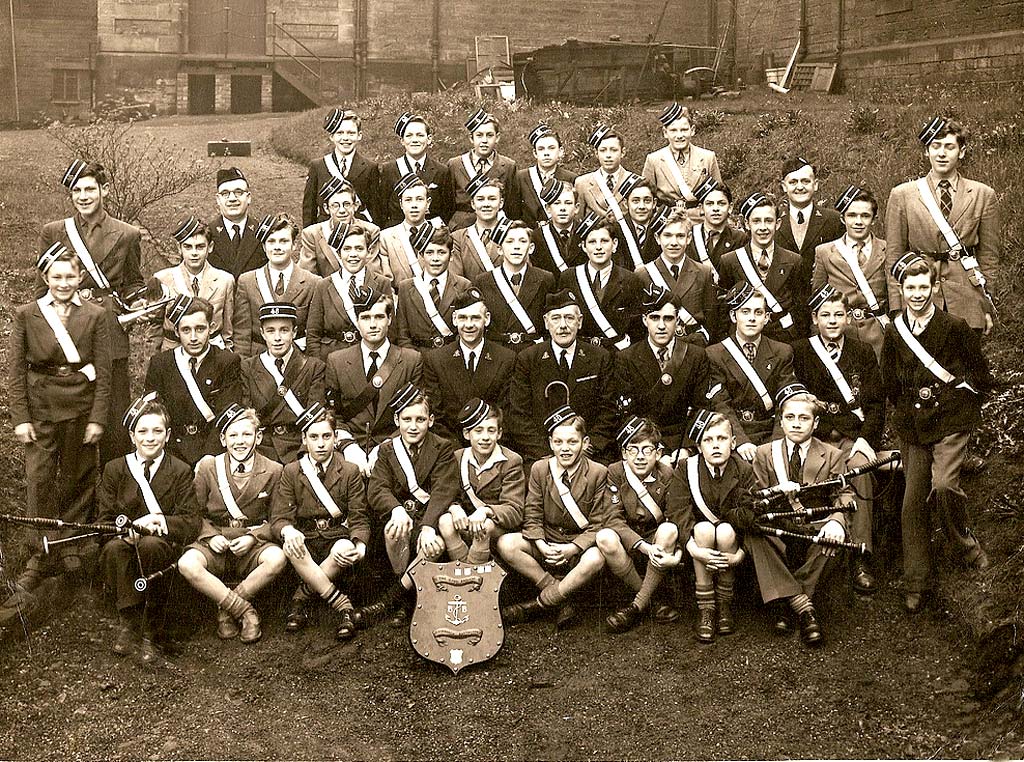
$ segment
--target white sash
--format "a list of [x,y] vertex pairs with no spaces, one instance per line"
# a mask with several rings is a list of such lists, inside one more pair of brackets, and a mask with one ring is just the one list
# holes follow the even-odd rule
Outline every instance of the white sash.
[[[796,479],[791,480],[788,473],[788,461],[783,446],[785,439],[776,439],[771,442],[771,449],[773,468],[778,483],[790,481],[801,483],[801,475],[798,475]],[[802,510],[803,506],[800,500],[794,495],[786,495],[791,506],[795,510]]]
[[639,250],[639,245],[635,237],[629,227],[624,217],[617,220],[621,230],[632,260],[634,270],[643,267],[644,263],[642,256]]
[[[61,321],[55,309],[50,301],[45,297],[37,299],[37,304],[43,317],[53,332],[54,336],[68,363],[74,365],[81,362],[81,356],[71,336],[66,327]],[[79,370],[90,382],[96,381],[96,371],[94,365],[90,363],[82,366]]]
[[284,376],[280,373],[269,352],[265,352],[258,355],[263,366],[271,376],[279,389],[285,388],[285,392],[283,398],[289,408],[297,417],[301,415],[305,409],[301,403],[290,388],[286,388],[284,384]]
[[480,235],[476,229],[475,225],[471,225],[467,230],[467,235],[471,242],[484,271],[489,272],[496,268],[492,261],[484,243]]
[[[861,267],[856,253],[846,246],[845,239],[841,238],[834,241],[834,245],[852,272],[858,287],[864,297],[869,309],[874,312],[879,311],[879,303],[873,292]],[[883,329],[887,327],[890,319],[885,315],[878,315],[876,318]]]
[[334,258],[334,264],[335,269],[339,269],[342,267],[340,258],[337,252],[329,243],[333,230],[329,219],[320,223],[322,234],[327,245],[326,247]]
[[661,149],[667,152],[667,164],[682,198],[688,202],[694,201],[695,197],[692,190],[685,180],[678,163],[670,148]]
[[424,505],[430,500],[430,494],[419,486],[414,472],[414,468],[408,451],[405,446],[403,441],[400,436],[392,438],[394,452],[401,468],[406,478],[408,489],[419,502]]
[[[333,177],[345,182],[349,185],[352,185],[351,181],[342,172],[334,151],[323,156],[326,168]],[[362,216],[368,221],[373,222],[372,216],[367,208],[362,209]]]
[[961,255],[959,261],[964,270],[974,275],[977,281],[976,285],[984,291],[986,280],[980,269],[977,259],[973,256],[968,256],[965,248],[959,237],[942,214],[940,209],[928,185],[926,177],[921,177],[916,182],[919,194],[949,248],[950,252],[959,251]]
[[471,181],[475,176],[477,171],[470,157],[470,152],[462,154],[462,161],[468,177]]
[[780,315],[779,321],[782,329],[788,329],[793,326],[793,318],[788,312],[784,313],[781,305],[765,284],[745,247],[736,250],[738,260],[749,283],[764,296],[766,303],[773,314]]
[[[618,335],[600,308],[586,273],[587,265],[583,264],[574,268],[575,276],[586,306],[597,325],[606,338],[614,340]],[[624,350],[630,346],[629,336],[624,335],[614,342],[614,346],[620,350]]]
[[623,460],[623,467],[626,479],[630,487],[635,493],[643,506],[653,517],[657,521],[661,521],[663,517],[663,513],[660,507],[636,474],[632,471],[627,463]]
[[589,525],[589,521],[584,515],[573,497],[570,490],[558,476],[556,472],[555,460],[552,456],[549,460],[549,470],[560,499],[566,511],[581,530],[586,529]]
[[852,413],[863,423],[865,419],[864,413],[860,407],[852,407],[855,399],[852,389],[843,374],[837,363],[831,356],[818,335],[809,339],[810,345],[832,378],[844,400],[850,408]]
[[721,520],[711,511],[704,498],[699,486],[699,471],[700,455],[696,454],[687,458],[687,478],[689,490],[692,498],[694,502],[703,515],[713,524],[717,525]]
[[[930,373],[943,383],[949,384],[956,378],[938,362],[923,346],[906,323],[905,313],[901,313],[894,321],[894,325],[899,336],[911,351]],[[958,384],[956,388],[963,388],[977,394],[976,390],[965,380]]]
[[419,294],[428,317],[441,336],[445,337],[449,337],[453,335],[453,331],[448,325],[439,313],[435,304],[429,293],[429,289],[425,282],[419,278],[414,278],[412,284]]
[[215,458],[215,465],[218,487],[226,508],[234,520],[247,520],[248,518],[239,507],[231,491],[229,478],[226,465],[229,457],[227,453]]
[[188,358],[182,349],[173,349],[175,363],[178,371],[196,408],[207,422],[212,422],[216,416],[203,396],[195,378],[189,367]]
[[255,274],[255,278],[258,290],[260,294],[264,304],[276,301],[275,296],[269,282],[267,268],[263,267],[258,269]]
[[172,270],[172,278],[175,288],[179,294],[189,294],[192,292],[191,285],[186,279],[184,272],[184,264],[182,264]]
[[538,169],[536,165],[529,167],[528,174],[533,188],[538,198],[541,202],[540,209],[545,218],[548,219],[547,211],[544,202],[540,199],[544,183],[543,183]]
[[422,276],[423,272],[416,255],[412,247],[409,237],[409,233],[403,229],[399,233],[399,239],[408,263],[413,274],[417,278]]
[[691,234],[695,249],[701,262],[708,265],[711,270],[714,282],[717,286],[719,279],[719,275],[712,262],[707,248],[707,244],[704,233],[703,223],[699,223],[693,227]]
[[162,507],[160,506],[149,482],[145,477],[143,466],[135,454],[130,454],[125,456],[126,463],[129,471],[139,487],[144,502],[150,514],[163,515]]
[[346,314],[353,326],[357,326],[357,316],[354,310],[354,306],[343,281],[340,271],[335,271],[330,277],[335,289],[342,301]]
[[407,155],[404,155],[396,160],[396,165],[398,169],[400,178],[411,174],[415,174],[415,170],[410,163]]
[[64,219],[64,225],[67,236],[71,245],[86,271],[90,274],[99,289],[110,289],[111,285],[103,272],[95,262],[87,248],[78,230],[73,217]]
[[732,337],[727,337],[722,343],[761,399],[766,411],[771,411],[773,407],[772,399],[764,383],[751,363],[747,360],[746,356]]
[[306,454],[299,458],[299,462],[300,468],[308,480],[313,491],[319,502],[333,518],[339,518],[342,514],[337,504],[323,483],[310,457]]
[[536,328],[515,292],[512,286],[504,272],[503,268],[499,267],[492,270],[491,274],[494,279],[499,291],[508,304],[509,307],[526,332],[532,334],[537,332]]
[[600,190],[608,207],[608,211],[613,214],[618,223],[622,225],[624,219],[624,215],[620,206],[616,199],[604,180],[606,176],[598,170],[594,174],[596,183]]
[[566,271],[569,267],[561,255],[560,249],[556,240],[552,232],[552,227],[550,223],[541,223],[539,226],[548,248],[551,255],[552,260],[560,272]]
[[[670,292],[672,289],[657,266],[659,260],[655,260],[644,265],[643,266],[654,284]],[[698,321],[682,306],[678,306],[677,313],[679,318],[685,326],[690,327],[698,325]],[[707,338],[707,332],[701,327],[701,330]]]
[[469,475],[469,460],[472,455],[472,449],[467,447],[462,456],[460,463],[460,473],[463,490],[476,510],[486,509],[487,505],[482,500],[475,492],[472,487]]

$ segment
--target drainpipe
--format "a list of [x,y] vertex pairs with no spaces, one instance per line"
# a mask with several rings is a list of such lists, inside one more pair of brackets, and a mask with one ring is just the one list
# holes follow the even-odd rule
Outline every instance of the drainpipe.
[[807,52],[808,26],[808,21],[807,0],[801,0],[800,4],[799,37],[798,61],[802,61],[806,58]]
[[836,42],[836,63],[839,64],[844,48],[845,5],[845,0],[838,0],[837,17]]
[[368,44],[368,7],[367,0],[355,0],[355,25],[354,52],[355,74],[355,95],[357,99],[365,98],[366,90],[366,79]]
[[17,49],[15,31],[15,20],[14,15],[13,0],[9,0],[9,13],[11,33],[12,61],[13,87],[14,101],[15,121],[20,121],[20,105],[18,79],[17,56]]
[[432,26],[431,49],[431,60],[432,82],[431,90],[435,92],[439,90],[440,75],[440,0],[432,0]]

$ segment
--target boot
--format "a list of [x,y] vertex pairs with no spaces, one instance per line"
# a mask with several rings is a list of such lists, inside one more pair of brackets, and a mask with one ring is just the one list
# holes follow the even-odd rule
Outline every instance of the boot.
[[134,629],[129,621],[120,617],[114,642],[111,647],[112,652],[119,656],[124,656],[129,654],[134,650],[137,638]]
[[575,607],[570,601],[565,601],[558,610],[555,623],[555,627],[556,631],[567,629],[574,624],[578,613]]
[[539,599],[535,598],[524,602],[510,605],[501,609],[501,617],[505,624],[518,624],[526,622],[538,617],[548,609],[540,603]]
[[231,590],[221,603],[221,607],[233,618],[241,621],[240,636],[240,641],[247,644],[257,642],[262,636],[259,617],[257,612],[248,601],[240,596],[235,592]]
[[619,634],[624,633],[634,628],[640,621],[642,617],[642,612],[634,603],[630,603],[629,605],[610,615],[606,619],[606,624],[608,632],[615,634]]
[[731,610],[731,603],[720,601],[718,603],[718,610],[717,633],[720,635],[730,635],[735,632],[735,628],[733,616]]
[[217,633],[218,637],[223,640],[229,640],[233,639],[239,635],[239,627],[235,620],[227,611],[222,608],[218,608],[217,613],[217,618],[218,622]]
[[357,631],[355,623],[353,622],[350,610],[345,610],[340,613],[339,621],[339,625],[336,631],[336,640],[341,641],[346,641],[355,637]]
[[292,598],[286,616],[285,631],[291,633],[300,632],[308,623],[307,603],[306,599],[300,598]]
[[709,607],[700,609],[700,619],[695,630],[697,640],[702,643],[709,643],[713,642],[716,629],[715,612],[714,608]]
[[376,602],[358,609],[356,613],[352,618],[355,625],[361,629],[365,629],[380,621],[385,617],[402,602],[406,594],[405,590],[400,583],[394,582]]

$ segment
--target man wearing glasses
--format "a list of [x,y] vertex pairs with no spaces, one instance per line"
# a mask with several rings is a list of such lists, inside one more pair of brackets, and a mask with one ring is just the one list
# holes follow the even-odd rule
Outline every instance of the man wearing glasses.
[[208,259],[209,265],[228,272],[237,280],[242,273],[257,269],[266,264],[267,260],[263,247],[257,239],[255,233],[256,226],[248,214],[252,198],[246,178],[238,167],[218,169],[216,180],[217,186],[216,201],[221,218],[213,221],[213,246]]

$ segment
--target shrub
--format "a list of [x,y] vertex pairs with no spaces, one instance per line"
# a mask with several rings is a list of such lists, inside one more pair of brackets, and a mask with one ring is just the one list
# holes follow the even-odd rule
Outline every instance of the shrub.
[[879,129],[879,109],[865,106],[857,106],[851,110],[848,120],[849,127],[849,131],[855,134],[860,134],[864,135],[876,133]]

